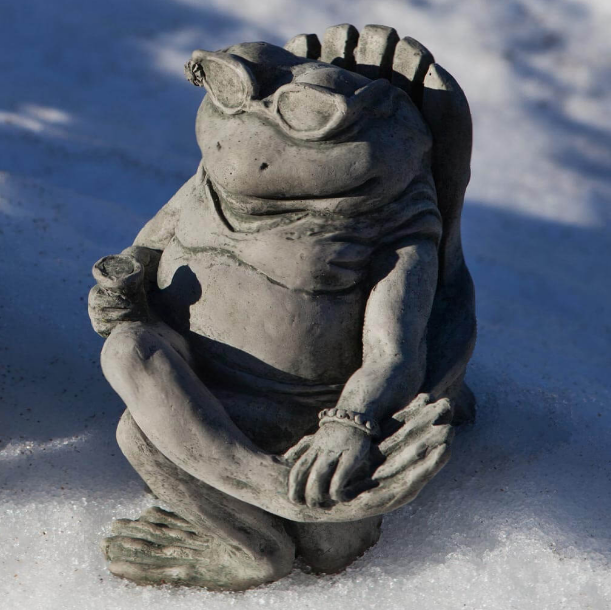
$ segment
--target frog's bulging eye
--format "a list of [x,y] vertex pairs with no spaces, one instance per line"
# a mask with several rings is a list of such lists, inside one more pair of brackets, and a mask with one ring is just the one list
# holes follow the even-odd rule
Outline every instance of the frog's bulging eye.
[[233,114],[243,111],[248,102],[257,94],[256,82],[249,68],[235,56],[225,53],[220,53],[198,50],[193,53],[191,61],[186,65],[187,76],[194,84],[205,87],[215,104],[228,114]]
[[276,102],[276,111],[280,117],[293,132],[318,132],[332,128],[346,112],[346,106],[341,97],[327,92],[320,88],[312,86],[302,86],[294,85],[293,87],[283,88],[279,90]]
[[370,114],[376,116],[389,116],[394,111],[397,94],[402,93],[397,89],[393,88],[387,80],[379,79],[359,89],[351,97],[346,97],[325,87],[308,83],[290,83],[278,89],[274,97],[274,106],[273,111],[280,122],[281,127],[293,137],[314,141],[330,138],[351,125],[364,114]]
[[228,109],[239,109],[244,105],[244,101],[248,99],[245,85],[235,72],[222,65],[213,61],[203,62],[203,69],[204,73],[203,78],[207,84],[208,91],[213,94],[219,104]]

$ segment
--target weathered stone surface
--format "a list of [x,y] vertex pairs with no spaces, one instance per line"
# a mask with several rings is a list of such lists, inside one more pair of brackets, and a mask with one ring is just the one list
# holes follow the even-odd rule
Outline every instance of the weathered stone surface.
[[414,102],[420,109],[422,102],[422,97],[425,77],[431,64],[434,64],[434,57],[421,43],[410,37],[405,37],[397,43],[394,54],[392,69],[392,83],[406,91]]
[[382,26],[366,26],[360,35],[351,25],[329,27],[320,46],[316,35],[297,35],[284,49],[264,43],[243,43],[221,52],[195,51],[185,70],[190,81],[208,90],[197,116],[196,134],[203,158],[196,173],[141,231],[130,249],[97,262],[88,306],[94,329],[107,338],[102,354],[103,373],[128,407],[116,433],[121,449],[155,495],[174,510],[151,509],[134,521],[119,519],[103,547],[113,573],[140,583],[173,583],[236,591],[280,578],[291,570],[296,555],[318,572],[338,572],[377,541],[382,514],[410,502],[447,461],[455,423],[472,420],[475,400],[462,380],[475,340],[473,289],[460,242],[460,213],[469,175],[471,124],[468,106],[460,88],[421,45]]
[[399,41],[399,37],[394,28],[378,25],[366,25],[360,33],[358,44],[355,53],[356,71],[370,79],[383,78],[389,79],[391,76],[394,52],[396,46]]
[[288,51],[297,56],[312,59],[319,59],[321,51],[321,44],[316,34],[301,34],[294,37],[285,44],[284,48]]
[[331,26],[325,31],[320,58],[322,62],[329,63],[349,70],[353,68],[355,63],[354,54],[359,38],[358,30],[353,26],[349,24],[339,24],[341,25]]

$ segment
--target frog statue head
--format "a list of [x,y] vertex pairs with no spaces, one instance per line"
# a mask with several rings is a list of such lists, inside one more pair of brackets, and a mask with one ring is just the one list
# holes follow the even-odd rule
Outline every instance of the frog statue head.
[[238,197],[254,197],[288,202],[310,200],[309,205],[333,213],[358,214],[364,206],[383,205],[397,198],[417,175],[430,169],[431,134],[420,113],[406,92],[394,86],[386,79],[373,80],[335,65],[296,56],[287,50],[262,42],[235,45],[222,52],[196,51],[186,68],[193,83],[206,87],[207,93],[198,113],[196,131],[206,172],[216,186]]

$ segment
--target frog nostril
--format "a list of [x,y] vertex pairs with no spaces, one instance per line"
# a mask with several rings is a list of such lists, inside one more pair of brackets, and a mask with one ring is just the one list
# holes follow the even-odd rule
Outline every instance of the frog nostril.
[[260,171],[264,171],[265,170],[269,167],[268,163],[264,162],[260,165]]

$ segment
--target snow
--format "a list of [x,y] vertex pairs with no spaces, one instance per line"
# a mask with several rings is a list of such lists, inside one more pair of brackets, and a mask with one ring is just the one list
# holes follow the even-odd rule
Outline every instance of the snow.
[[[298,1],[178,0],[83,1],[7,0],[0,6],[0,278],[0,607],[7,610],[112,610],[223,608],[359,608],[460,610],[607,609],[611,604],[610,302],[611,132],[611,4],[606,0],[461,0]],[[250,39],[280,43],[301,31],[322,33],[326,26],[340,22],[389,24],[425,43],[463,86],[471,103],[475,127],[473,174],[463,219],[465,250],[478,293],[479,341],[467,378],[479,401],[479,422],[457,436],[452,461],[412,504],[387,517],[380,543],[341,575],[317,577],[296,571],[280,582],[241,594],[210,593],[204,590],[138,587],[110,576],[97,546],[114,517],[136,517],[151,501],[114,442],[114,429],[123,407],[101,376],[98,359],[102,341],[90,328],[85,310],[92,263],[103,255],[118,251],[195,170],[199,159],[192,128],[201,93],[183,80],[182,65],[194,47],[213,49]]]

